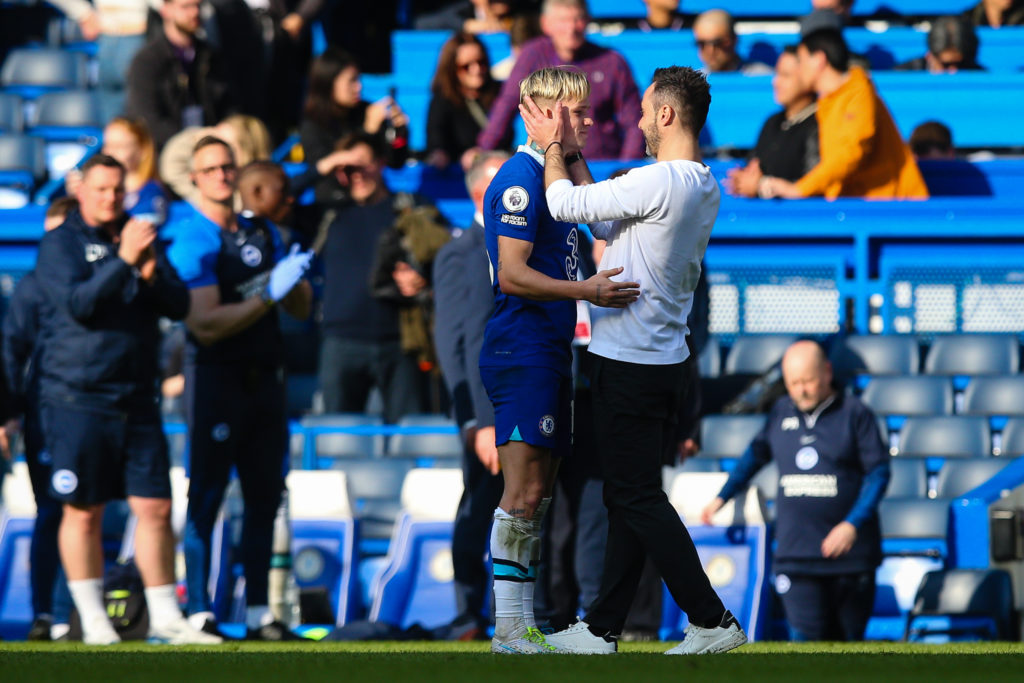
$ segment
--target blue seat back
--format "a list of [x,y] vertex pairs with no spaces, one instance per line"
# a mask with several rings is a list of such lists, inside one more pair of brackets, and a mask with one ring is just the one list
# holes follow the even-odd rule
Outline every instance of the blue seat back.
[[920,416],[908,417],[900,430],[898,447],[900,455],[951,457],[984,457],[991,454],[991,435],[988,422],[984,417],[957,415],[953,416]]
[[780,362],[787,348],[798,339],[795,335],[786,335],[769,334],[765,335],[750,335],[738,337],[730,349],[725,362],[725,374],[762,374]]
[[953,395],[952,384],[948,378],[933,376],[903,376],[899,377],[879,377],[871,379],[862,395],[862,400],[877,413],[889,415],[932,415],[951,414],[953,410]]
[[998,459],[979,459],[977,460],[962,460],[945,462],[939,472],[937,482],[937,495],[941,498],[956,498],[962,496],[991,479],[1008,464],[1008,460]]
[[33,99],[45,93],[60,90],[84,88],[88,85],[87,66],[87,59],[84,54],[62,50],[57,48],[20,48],[11,51],[0,68],[0,84],[6,91],[13,92],[29,99]]
[[977,377],[970,380],[964,392],[962,413],[978,415],[1024,415],[1024,376],[1016,375],[1007,376]]
[[931,374],[965,375],[1014,374],[1019,370],[1020,343],[1015,335],[1001,334],[959,334],[961,335],[939,336],[934,339],[925,359],[925,372]]
[[717,458],[738,458],[743,454],[756,434],[763,428],[765,421],[765,415],[710,415],[702,417],[701,428],[701,456]]

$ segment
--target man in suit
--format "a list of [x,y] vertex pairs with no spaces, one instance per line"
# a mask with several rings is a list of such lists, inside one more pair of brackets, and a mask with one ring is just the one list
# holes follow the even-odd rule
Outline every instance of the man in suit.
[[488,573],[483,561],[488,542],[492,514],[502,495],[503,486],[495,443],[494,412],[481,380],[478,362],[485,326],[494,306],[488,257],[485,249],[482,210],[484,195],[491,180],[509,155],[503,152],[487,152],[477,158],[466,175],[466,185],[475,207],[474,223],[440,250],[434,264],[435,316],[435,343],[443,376],[453,401],[455,418],[460,427],[465,443],[463,462],[464,491],[456,517],[452,550],[455,578],[458,613],[447,636],[463,640],[486,637],[486,622],[482,615],[488,591]]

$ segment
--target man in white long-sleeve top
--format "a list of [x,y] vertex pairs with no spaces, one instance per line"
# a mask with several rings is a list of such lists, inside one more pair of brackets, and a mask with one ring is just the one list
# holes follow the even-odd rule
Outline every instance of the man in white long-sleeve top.
[[680,403],[685,399],[686,322],[700,273],[700,265],[719,207],[720,194],[716,180],[700,158],[698,138],[710,105],[709,85],[702,74],[685,66],[658,69],[643,98],[639,126],[657,163],[633,170],[621,177],[594,184],[560,105],[550,118],[528,99],[521,108],[529,136],[545,149],[545,181],[548,209],[557,220],[588,223],[596,237],[608,240],[601,267],[613,262],[624,267],[621,277],[640,284],[640,299],[626,308],[614,309],[595,323],[590,351],[594,355],[591,381],[596,442],[605,476],[604,499],[609,511],[609,529],[601,591],[585,618],[565,631],[548,636],[548,643],[561,650],[592,654],[612,653],[634,596],[647,555],[651,557],[674,598],[689,618],[685,639],[667,654],[699,654],[728,651],[746,642],[745,633],[711,587],[688,532],[662,490],[661,463],[665,450],[674,446],[673,428]]

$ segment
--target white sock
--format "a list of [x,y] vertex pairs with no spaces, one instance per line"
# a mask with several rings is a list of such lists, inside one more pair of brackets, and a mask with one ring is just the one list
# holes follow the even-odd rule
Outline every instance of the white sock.
[[144,592],[151,626],[158,629],[183,619],[177,600],[175,584],[171,583],[159,586],[145,588]]
[[267,604],[260,606],[252,606],[246,608],[246,624],[248,629],[252,630],[256,630],[265,625],[270,623],[275,619]]
[[201,630],[207,621],[210,621],[216,623],[215,615],[210,611],[203,611],[188,616],[187,620],[192,627],[197,630]]
[[79,613],[83,632],[83,641],[90,644],[114,643],[120,640],[108,617],[104,603],[103,588],[103,582],[102,578],[68,581],[68,587],[75,605]]
[[529,560],[528,550],[531,520],[512,517],[498,507],[494,514],[490,545],[494,571],[495,617],[495,637],[501,640],[508,640],[523,636],[526,630],[523,618],[523,588],[527,577]]
[[541,546],[540,535],[542,523],[551,502],[551,497],[542,499],[530,520],[531,526],[531,536],[528,542],[528,576],[527,581],[523,583],[523,596],[522,601],[524,622],[527,628],[536,628],[536,624],[534,612],[534,598]]

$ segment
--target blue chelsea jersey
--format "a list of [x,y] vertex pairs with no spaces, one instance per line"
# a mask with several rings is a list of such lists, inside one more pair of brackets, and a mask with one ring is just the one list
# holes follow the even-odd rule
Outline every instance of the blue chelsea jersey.
[[526,265],[552,278],[572,281],[577,279],[578,259],[578,236],[576,224],[557,221],[549,213],[544,192],[543,169],[539,155],[521,147],[518,153],[503,165],[490,184],[485,195],[483,208],[486,245],[491,267],[495,307],[486,327],[480,362],[483,367],[531,366],[552,368],[568,377],[571,373],[571,348],[576,322],[576,305],[574,301],[537,301],[502,293],[497,277],[498,237],[503,236],[533,242],[533,248]]

